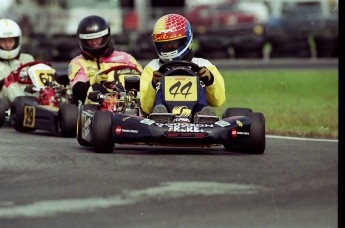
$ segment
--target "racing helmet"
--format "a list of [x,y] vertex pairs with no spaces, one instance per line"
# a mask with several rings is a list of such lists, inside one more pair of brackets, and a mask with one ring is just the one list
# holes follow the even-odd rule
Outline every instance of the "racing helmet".
[[0,49],[0,58],[3,59],[8,60],[16,58],[18,56],[20,49],[21,46],[22,32],[18,24],[14,21],[10,19],[0,19],[0,39],[5,38],[15,38],[15,43],[14,47],[10,50],[4,50],[1,46]]
[[[78,26],[77,34],[79,42],[79,45],[83,55],[87,54],[86,55],[90,57],[95,57],[97,58],[110,55],[113,51],[113,43],[111,37],[110,27],[108,23],[102,17],[94,15],[86,17],[82,19]],[[87,40],[99,38],[102,37],[101,43],[98,47],[94,47],[90,46]]]
[[153,42],[157,53],[160,59],[164,62],[175,60],[182,60],[187,58],[192,52],[193,36],[190,24],[186,18],[178,14],[168,14],[163,16],[155,23],[152,36]]

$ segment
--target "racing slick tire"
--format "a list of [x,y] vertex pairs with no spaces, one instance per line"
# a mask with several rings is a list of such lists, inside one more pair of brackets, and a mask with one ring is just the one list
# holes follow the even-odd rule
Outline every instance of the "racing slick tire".
[[14,100],[11,106],[10,119],[13,127],[16,131],[21,132],[29,132],[37,130],[33,127],[26,127],[22,125],[24,125],[24,121],[26,122],[30,122],[34,121],[35,117],[36,116],[30,116],[24,117],[25,115],[25,107],[28,103],[31,106],[38,106],[37,98],[32,96],[19,96],[14,99]]
[[248,108],[226,108],[222,116],[223,119],[226,118],[234,116],[247,116],[248,114],[253,112],[252,109]]
[[0,128],[2,127],[5,121],[6,115],[6,108],[4,103],[2,99],[0,99]]
[[265,150],[266,145],[265,136],[265,119],[263,113],[257,112],[252,112],[247,114],[247,116],[251,119],[251,123],[249,133],[249,138],[248,140],[244,140],[240,142],[225,144],[223,145],[227,151],[233,152],[235,151],[248,154],[263,154]]
[[63,104],[59,106],[58,117],[59,123],[58,121],[59,127],[59,131],[62,137],[71,138],[76,137],[77,121],[77,106],[74,104]]
[[248,150],[245,151],[245,153],[254,154],[263,154],[265,150],[266,145],[265,134],[265,119],[263,113],[257,112],[252,112],[254,113],[249,113],[248,116],[251,120],[250,133],[249,137],[250,137],[248,144]]
[[93,112],[97,111],[99,106],[100,105],[89,104],[87,105],[81,105],[78,110],[78,114],[77,121],[78,121],[77,126],[77,140],[80,145],[84,147],[92,147],[92,143],[87,141],[82,138],[82,124],[81,113],[85,110],[90,110]]
[[112,119],[113,115],[111,112],[107,111],[101,111],[97,110],[94,115],[93,117],[92,128],[92,134],[94,151],[97,153],[112,153],[114,146],[114,144],[112,140]]

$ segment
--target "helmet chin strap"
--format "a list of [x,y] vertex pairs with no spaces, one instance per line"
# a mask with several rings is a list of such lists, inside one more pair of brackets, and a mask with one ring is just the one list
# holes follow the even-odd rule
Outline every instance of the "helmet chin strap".
[[181,59],[183,58],[178,58],[183,54],[185,54],[181,57],[187,56],[185,55],[188,55],[188,53],[187,51],[192,42],[192,38],[189,42],[181,52],[177,52],[179,51],[177,50],[170,52],[161,52],[161,54],[158,53],[159,58],[164,60],[165,61],[171,61],[177,59],[177,58]]

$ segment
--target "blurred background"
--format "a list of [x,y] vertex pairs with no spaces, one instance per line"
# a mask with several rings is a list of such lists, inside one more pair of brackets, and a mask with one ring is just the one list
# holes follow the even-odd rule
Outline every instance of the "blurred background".
[[156,0],[3,0],[0,9],[1,18],[11,18],[19,23],[23,32],[23,51],[32,54],[37,59],[48,61],[69,61],[79,53],[79,49],[76,37],[77,26],[82,18],[89,15],[100,15],[110,22],[112,35],[116,49],[128,52],[138,59],[151,59],[156,57],[151,38],[152,29],[156,20],[163,15],[169,13],[178,13],[184,16],[190,21],[194,34],[194,49],[197,56],[212,59],[260,59],[287,58],[338,58],[338,0],[212,0],[212,4],[207,0],[172,0],[168,1]]

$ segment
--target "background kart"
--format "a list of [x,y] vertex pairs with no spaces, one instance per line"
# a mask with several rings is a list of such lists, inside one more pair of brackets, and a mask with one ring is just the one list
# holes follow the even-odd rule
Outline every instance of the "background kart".
[[125,113],[131,115],[140,116],[144,115],[140,107],[140,94],[139,90],[140,84],[140,72],[135,66],[129,66],[121,65],[112,67],[102,72],[98,73],[98,75],[105,74],[111,74],[114,76],[114,80],[103,82],[101,90],[104,92],[98,91],[93,91],[88,94],[88,99],[94,103],[92,104],[78,104],[78,116],[77,139],[79,144],[86,147],[93,147],[92,141],[93,137],[92,132],[93,126],[92,128],[93,117],[96,112],[105,112],[112,114]]
[[[263,113],[258,112],[254,112],[249,108],[227,108],[224,112],[220,120],[217,116],[201,115],[197,113],[192,113],[193,108],[197,103],[198,94],[204,89],[199,86],[200,82],[196,72],[200,70],[200,67],[193,63],[184,61],[172,61],[161,66],[159,71],[163,73],[161,88],[163,92],[164,104],[169,112],[165,113],[152,114],[147,117],[135,115],[117,114],[107,111],[95,111],[94,115],[86,120],[88,128],[88,138],[84,138],[88,143],[94,147],[95,152],[100,153],[109,153],[113,152],[114,144],[139,144],[169,146],[194,147],[207,147],[223,145],[227,151],[232,151],[256,154],[263,154],[266,146],[265,139],[265,119]],[[156,122],[157,114],[162,119],[166,118],[166,122]]]
[[[35,131],[37,129],[49,131],[56,133],[63,137],[76,137],[77,105],[72,103],[72,92],[68,82],[67,75],[56,75],[55,70],[45,63],[35,61],[22,65],[15,73],[18,75],[23,74],[23,71],[27,72],[26,83],[28,85],[26,88],[26,92],[38,95],[36,96],[17,96],[11,105],[10,112],[10,120],[13,127],[16,131],[25,132]],[[20,77],[16,76],[19,83],[24,83]]]

